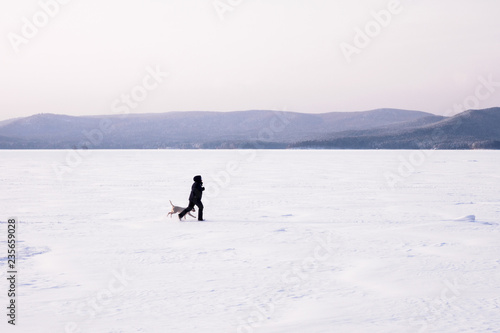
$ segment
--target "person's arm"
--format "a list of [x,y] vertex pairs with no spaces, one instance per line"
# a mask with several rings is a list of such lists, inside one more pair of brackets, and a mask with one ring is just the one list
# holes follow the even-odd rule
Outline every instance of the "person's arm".
[[201,185],[197,184],[193,187],[193,191],[194,197],[197,201],[198,200],[200,199],[202,195],[201,194],[203,193],[201,193],[204,189]]

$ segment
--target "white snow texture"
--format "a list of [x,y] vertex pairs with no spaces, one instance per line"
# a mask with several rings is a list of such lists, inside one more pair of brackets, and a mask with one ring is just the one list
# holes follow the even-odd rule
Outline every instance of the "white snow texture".
[[[225,333],[422,332],[500,332],[500,189],[499,153],[494,151],[343,151],[247,150],[209,151],[205,150],[47,151],[5,151],[0,152],[1,211],[0,224],[0,306],[3,310],[0,332],[204,332]],[[12,216],[19,218],[18,236],[17,326],[7,324],[7,219]],[[171,200],[177,206],[187,206],[193,176],[199,174],[204,178],[205,223],[189,217],[183,222],[167,216]]]

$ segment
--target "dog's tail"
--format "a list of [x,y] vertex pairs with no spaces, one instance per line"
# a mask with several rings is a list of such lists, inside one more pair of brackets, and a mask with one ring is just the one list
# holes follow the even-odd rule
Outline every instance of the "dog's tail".
[[172,206],[173,208],[174,206],[171,201],[170,199],[169,201]]

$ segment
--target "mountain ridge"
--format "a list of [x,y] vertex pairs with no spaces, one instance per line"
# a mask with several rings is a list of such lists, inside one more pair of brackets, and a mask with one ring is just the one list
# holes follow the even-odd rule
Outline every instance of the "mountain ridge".
[[[285,111],[255,110],[225,112],[205,111],[153,113],[145,114],[74,116],[45,113],[0,122],[0,149],[135,149],[200,148],[210,149],[225,148],[287,148],[388,149],[467,149],[495,146],[495,141],[500,141],[500,108],[467,111],[451,118],[418,111],[385,108],[358,112],[334,112],[315,114]],[[444,135],[436,140],[429,139],[435,131],[443,131]]]
[[292,145],[291,148],[308,148],[313,147],[347,149],[497,149],[500,145],[500,107],[477,110],[468,110],[452,117],[444,117],[440,120],[398,131],[383,131],[385,130],[337,133],[329,138],[299,142]]

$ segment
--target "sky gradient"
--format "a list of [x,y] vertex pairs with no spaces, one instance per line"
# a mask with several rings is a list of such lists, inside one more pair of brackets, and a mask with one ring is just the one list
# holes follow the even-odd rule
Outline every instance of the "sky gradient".
[[391,0],[387,1],[369,0],[129,0],[18,0],[0,2],[0,120],[40,113],[79,115],[181,111],[230,111],[260,109],[318,113],[337,111],[361,111],[387,107],[424,111],[442,115],[455,115],[462,105],[482,108],[500,106],[500,21],[497,17],[500,10],[500,0]]

